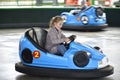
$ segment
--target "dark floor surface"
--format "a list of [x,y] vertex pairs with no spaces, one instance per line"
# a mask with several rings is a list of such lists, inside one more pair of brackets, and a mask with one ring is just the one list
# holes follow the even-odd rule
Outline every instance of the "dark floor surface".
[[[83,79],[71,79],[55,78],[39,77],[26,75],[15,71],[15,63],[20,61],[19,58],[18,52],[19,40],[22,34],[24,33],[25,29],[4,29],[0,30],[0,80],[85,80]],[[120,28],[113,28],[109,27],[111,28],[107,28],[103,31],[95,32],[87,32],[73,31],[63,30],[63,31],[67,37],[68,36],[73,34],[77,35],[76,41],[80,41],[79,42],[88,44],[92,46],[97,46],[101,47],[104,52],[108,57],[111,65],[113,65],[115,70],[113,75],[104,78],[94,79],[85,79],[88,80],[120,80],[120,61],[119,63],[120,59]]]

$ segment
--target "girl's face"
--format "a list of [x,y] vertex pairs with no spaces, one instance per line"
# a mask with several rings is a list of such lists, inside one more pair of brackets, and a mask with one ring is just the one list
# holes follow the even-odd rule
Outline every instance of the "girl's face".
[[56,27],[60,29],[62,28],[63,22],[64,21],[58,21],[60,22],[55,22],[55,27]]

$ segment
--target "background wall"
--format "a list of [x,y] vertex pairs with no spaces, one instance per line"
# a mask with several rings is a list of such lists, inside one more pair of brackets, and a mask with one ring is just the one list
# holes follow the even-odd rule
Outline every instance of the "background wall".
[[[49,21],[51,18],[52,17],[66,11],[69,11],[74,8],[12,8],[8,9],[2,8],[0,10],[0,28],[17,28],[26,27],[39,26],[43,27],[47,25],[48,25]],[[118,8],[114,9],[116,8],[105,8],[105,11],[107,15],[107,22],[109,25],[109,26],[113,27],[111,26],[116,26],[120,27],[120,20],[119,22],[120,14],[120,9]]]
[[114,27],[112,26],[120,27],[120,8],[106,8],[105,10],[107,17],[107,23],[110,25],[108,26]]

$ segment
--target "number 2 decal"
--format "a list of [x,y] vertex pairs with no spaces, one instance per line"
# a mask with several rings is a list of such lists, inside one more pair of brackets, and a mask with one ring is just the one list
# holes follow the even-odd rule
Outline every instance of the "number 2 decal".
[[35,58],[39,58],[40,56],[40,52],[36,50],[33,52],[33,57]]

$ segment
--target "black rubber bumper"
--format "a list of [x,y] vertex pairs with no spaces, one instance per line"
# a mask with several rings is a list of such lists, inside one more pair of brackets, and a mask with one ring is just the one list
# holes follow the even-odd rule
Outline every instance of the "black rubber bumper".
[[109,65],[105,67],[100,69],[90,70],[82,70],[76,69],[78,70],[70,69],[61,69],[51,68],[37,67],[26,66],[19,62],[20,63],[16,63],[15,66],[15,70],[19,72],[31,75],[40,76],[51,77],[55,77],[70,78],[96,78],[105,77],[110,75],[113,74],[114,69],[113,68],[113,67]]
[[104,24],[102,25],[89,25],[77,26],[67,25],[63,25],[62,29],[69,29],[82,30],[101,30],[108,27],[108,24]]

